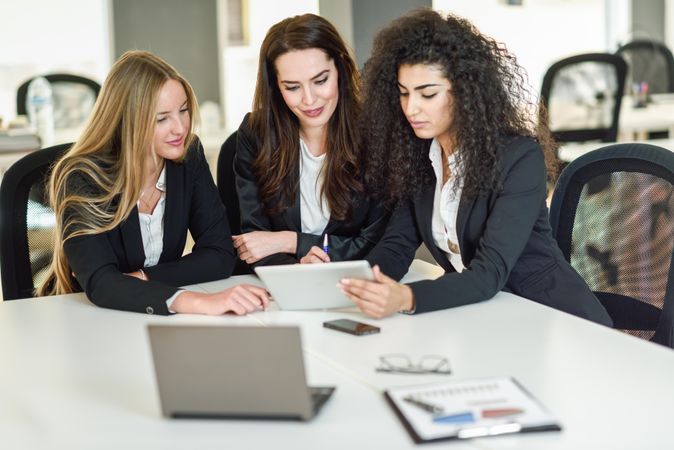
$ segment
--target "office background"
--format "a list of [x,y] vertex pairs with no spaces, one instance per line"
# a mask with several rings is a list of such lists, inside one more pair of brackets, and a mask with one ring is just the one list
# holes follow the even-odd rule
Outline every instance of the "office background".
[[201,102],[210,101],[219,104],[224,128],[233,130],[249,108],[254,86],[259,46],[269,26],[287,16],[307,12],[319,13],[334,23],[354,50],[359,66],[368,58],[374,32],[390,20],[417,6],[430,6],[437,10],[450,11],[470,19],[484,32],[505,43],[528,72],[533,95],[539,91],[544,72],[554,61],[572,54],[596,51],[614,51],[619,44],[641,37],[663,41],[674,48],[674,0],[488,0],[296,0],[281,2],[270,0],[70,0],[27,0],[19,2],[1,0],[3,13],[0,17],[0,39],[4,44],[0,59],[0,116],[10,121],[16,114],[15,98],[17,85],[38,73],[60,72],[77,73],[102,82],[113,60],[127,49],[140,48],[156,52],[178,68],[193,84]]

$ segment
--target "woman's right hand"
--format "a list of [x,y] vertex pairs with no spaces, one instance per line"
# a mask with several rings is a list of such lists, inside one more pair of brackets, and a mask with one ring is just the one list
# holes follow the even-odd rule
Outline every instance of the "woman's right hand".
[[312,246],[306,255],[301,258],[299,262],[303,264],[321,263],[330,262],[330,259],[327,253],[322,249],[316,246]]
[[210,294],[188,291],[182,292],[173,302],[171,306],[171,310],[177,313],[206,314],[209,315],[220,315],[231,312],[237,315],[244,315],[259,310],[266,309],[270,299],[268,292],[263,288],[248,284],[240,284],[219,292]]

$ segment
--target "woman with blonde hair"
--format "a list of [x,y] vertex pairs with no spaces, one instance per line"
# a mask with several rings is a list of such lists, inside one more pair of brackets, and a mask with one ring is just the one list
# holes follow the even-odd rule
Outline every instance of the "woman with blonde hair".
[[[201,145],[192,131],[198,115],[196,99],[189,83],[162,59],[148,52],[130,51],[121,56],[113,66],[104,84],[89,121],[81,137],[54,166],[49,183],[50,202],[56,216],[56,235],[53,259],[48,278],[38,291],[39,295],[62,294],[83,290],[91,301],[101,307],[154,314],[185,313],[220,314],[230,312],[244,314],[266,306],[269,298],[263,289],[248,285],[240,285],[215,294],[208,294],[179,290],[179,286],[225,278],[231,274],[235,258],[224,208],[212,179]],[[195,241],[192,252],[183,256],[188,229]]]

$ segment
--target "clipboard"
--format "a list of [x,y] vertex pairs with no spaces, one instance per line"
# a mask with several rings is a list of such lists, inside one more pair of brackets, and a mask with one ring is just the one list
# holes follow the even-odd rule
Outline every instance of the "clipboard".
[[463,439],[518,433],[549,431],[561,431],[562,427],[537,399],[512,377],[491,377],[420,385],[390,388],[384,392],[385,397],[415,443],[437,442],[442,440]]

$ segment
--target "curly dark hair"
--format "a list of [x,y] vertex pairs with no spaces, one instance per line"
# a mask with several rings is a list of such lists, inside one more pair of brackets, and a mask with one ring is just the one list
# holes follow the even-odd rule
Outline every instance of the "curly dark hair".
[[416,137],[401,108],[397,80],[400,65],[424,64],[439,67],[452,86],[454,141],[457,145],[456,159],[463,184],[463,194],[473,198],[485,190],[500,189],[497,148],[502,139],[509,136],[528,136],[536,139],[543,150],[549,174],[553,179],[556,172],[554,143],[546,126],[537,122],[537,105],[532,102],[524,71],[517,63],[516,59],[503,45],[483,35],[467,20],[451,15],[444,16],[429,9],[417,9],[395,20],[375,36],[372,55],[364,67],[364,90],[366,110],[364,114],[364,137],[367,143],[366,162],[366,182],[371,189],[389,203],[413,197],[422,187],[433,184],[434,174],[428,155],[430,140]]

